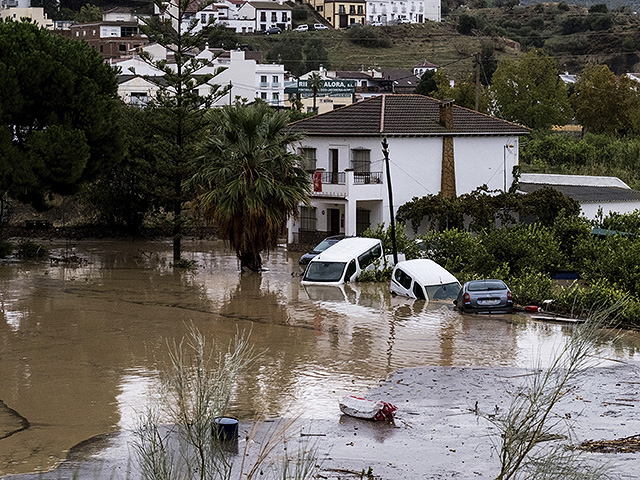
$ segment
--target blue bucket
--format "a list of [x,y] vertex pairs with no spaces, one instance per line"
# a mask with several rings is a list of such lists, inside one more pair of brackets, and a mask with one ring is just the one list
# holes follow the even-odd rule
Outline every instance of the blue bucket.
[[216,417],[213,421],[213,436],[222,441],[228,441],[237,439],[238,435],[239,422],[238,419],[231,417]]

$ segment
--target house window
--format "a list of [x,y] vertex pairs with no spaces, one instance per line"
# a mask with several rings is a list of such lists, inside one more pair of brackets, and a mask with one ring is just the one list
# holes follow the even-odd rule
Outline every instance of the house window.
[[360,15],[364,15],[364,12],[362,4],[361,6],[360,4],[357,8],[357,14]]
[[274,84],[278,84],[279,82],[279,77],[277,75],[273,75],[272,78],[272,83]]
[[272,95],[272,101],[275,103],[279,103],[279,93],[277,92],[273,92]]
[[308,207],[302,206],[300,213],[300,230],[305,231],[316,231],[316,224],[317,220],[316,215],[316,207]]
[[345,7],[344,5],[340,5],[339,8],[339,14],[345,14],[346,12]]
[[261,12],[261,15],[260,16],[261,22],[266,22],[266,12]]
[[322,12],[323,11],[323,7],[324,6],[321,5],[317,6],[317,10],[318,12]]
[[353,5],[350,6],[350,12],[349,10],[350,15],[354,15],[355,13],[355,6]]
[[362,235],[370,226],[370,211],[363,209],[356,209],[356,235]]
[[126,52],[126,45],[124,44],[119,44],[119,51],[122,52]]
[[121,36],[124,37],[133,37],[133,36],[138,34],[138,30],[137,27],[122,27],[121,30]]
[[355,173],[358,174],[370,173],[370,150],[366,149],[352,149],[352,167]]
[[276,21],[277,23],[277,14],[276,12],[272,12],[271,17],[271,21],[275,23]]
[[286,22],[288,21],[287,12],[282,12],[281,16],[281,20],[282,22]]
[[207,15],[205,14],[201,14],[201,23],[205,24],[207,21]]
[[261,92],[261,99],[266,100],[267,98],[267,93],[265,92]]
[[100,45],[99,49],[100,53],[103,53],[104,49],[103,47],[105,46],[101,45]]
[[316,148],[301,148],[298,153],[304,157],[302,167],[305,170],[309,172],[314,172],[316,169]]

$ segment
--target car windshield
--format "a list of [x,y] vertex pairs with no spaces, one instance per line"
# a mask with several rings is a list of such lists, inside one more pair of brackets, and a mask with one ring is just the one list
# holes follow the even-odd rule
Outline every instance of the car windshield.
[[507,288],[505,284],[501,281],[480,281],[476,282],[472,282],[468,284],[468,291],[472,292],[477,291],[505,290]]
[[318,253],[322,252],[337,242],[334,240],[325,239],[314,248],[313,251]]
[[334,262],[312,261],[308,266],[304,274],[303,281],[319,282],[336,282],[341,281],[346,264],[345,262]]
[[429,299],[432,300],[451,300],[456,299],[459,293],[460,289],[460,284],[456,282],[446,284],[438,285],[426,285],[425,289]]

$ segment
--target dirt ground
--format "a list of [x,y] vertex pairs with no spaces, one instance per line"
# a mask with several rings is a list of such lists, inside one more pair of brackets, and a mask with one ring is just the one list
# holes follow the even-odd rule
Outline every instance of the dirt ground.
[[[370,392],[353,392],[371,399],[387,401],[399,407],[394,422],[371,422],[341,415],[336,400],[336,411],[329,413],[325,419],[300,420],[301,437],[316,444],[319,453],[323,479],[493,479],[498,471],[498,461],[493,446],[497,439],[495,428],[475,413],[476,409],[489,413],[501,411],[530,372],[522,369],[495,368],[423,367],[400,370]],[[567,445],[576,446],[587,440],[615,440],[640,434],[640,363],[617,363],[610,366],[593,368],[584,375],[580,386],[556,406],[555,415],[572,427],[573,436],[559,441]],[[67,461],[57,470],[46,474],[21,475],[6,477],[15,480],[37,479],[48,480],[71,478],[113,479],[136,478],[128,470],[131,453],[127,445],[131,438],[131,433],[123,432],[115,435],[104,435],[83,443],[72,450]],[[601,453],[585,452],[586,457],[597,464],[609,463],[614,472],[624,479],[638,479],[638,453]],[[241,421],[238,450],[244,450],[249,424]]]

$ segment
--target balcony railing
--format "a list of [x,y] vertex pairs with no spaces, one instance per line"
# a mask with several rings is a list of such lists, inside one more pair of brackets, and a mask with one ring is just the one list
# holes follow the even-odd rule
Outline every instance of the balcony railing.
[[346,185],[346,177],[345,172],[322,172],[322,183],[327,184]]
[[382,184],[382,172],[354,172],[354,184],[358,185],[371,184]]

